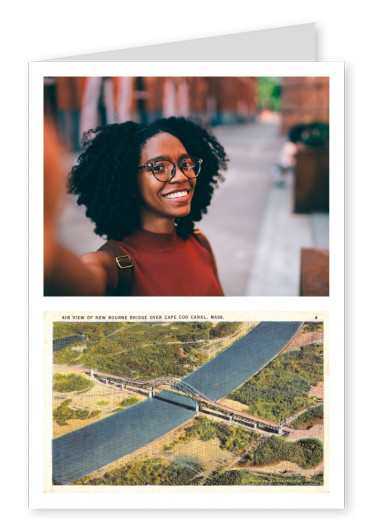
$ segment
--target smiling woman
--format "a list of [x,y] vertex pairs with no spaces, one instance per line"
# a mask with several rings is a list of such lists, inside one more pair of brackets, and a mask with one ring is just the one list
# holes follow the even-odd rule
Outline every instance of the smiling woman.
[[95,252],[87,253],[80,258],[79,268],[86,268],[87,276],[78,286],[76,281],[70,286],[68,269],[64,282],[46,282],[46,295],[74,295],[219,296],[223,294],[218,277],[214,257],[207,239],[194,228],[194,222],[199,221],[207,210],[215,186],[227,164],[227,158],[223,148],[206,129],[184,118],[160,119],[148,126],[130,122],[99,127],[84,134],[84,150],[69,175],[69,191],[77,195],[77,204],[86,206],[86,214],[95,224],[95,233],[107,237],[107,243]]

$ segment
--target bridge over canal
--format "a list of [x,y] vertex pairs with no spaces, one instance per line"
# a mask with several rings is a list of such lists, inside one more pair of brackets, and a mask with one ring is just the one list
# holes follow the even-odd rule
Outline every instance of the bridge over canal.
[[[286,422],[278,423],[255,417],[212,400],[204,394],[183,380],[171,377],[166,377],[149,380],[135,380],[93,370],[85,373],[99,380],[106,384],[115,385],[124,389],[128,387],[148,390],[149,398],[156,398],[162,400],[174,401],[174,394],[170,393],[167,400],[166,395],[162,395],[157,394],[156,390],[161,388],[179,392],[193,399],[195,406],[194,408],[196,413],[200,412],[209,414],[213,412],[222,415],[230,421],[240,424],[244,427],[285,435],[292,430],[287,427],[283,427]],[[175,403],[181,405],[178,397],[176,397]]]
[[[109,417],[52,440],[53,480],[54,485],[67,484],[104,466],[155,440],[193,417],[197,407],[202,411],[217,412],[247,426],[274,432],[287,431],[286,427],[258,419],[220,404],[217,401],[241,385],[287,347],[301,326],[301,322],[262,322],[231,346],[197,370],[180,380],[161,378],[155,386],[151,385],[151,381],[138,381],[138,385],[149,391],[153,396],[154,389],[159,387],[163,389],[155,399],[150,398]],[[109,375],[113,380],[114,385],[127,385],[126,379]],[[128,380],[129,384],[136,385],[134,380]]]

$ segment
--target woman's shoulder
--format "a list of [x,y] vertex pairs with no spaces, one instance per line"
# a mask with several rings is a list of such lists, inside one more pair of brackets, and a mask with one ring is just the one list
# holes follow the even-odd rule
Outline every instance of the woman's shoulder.
[[195,228],[192,235],[201,245],[203,247],[209,251],[212,255],[212,250],[208,239],[201,231],[200,229]]
[[201,246],[209,252],[211,259],[214,274],[218,282],[218,283],[223,295],[223,291],[220,282],[217,268],[216,261],[213,251],[208,239],[207,238],[200,230],[195,228],[193,233],[193,237],[199,242]]

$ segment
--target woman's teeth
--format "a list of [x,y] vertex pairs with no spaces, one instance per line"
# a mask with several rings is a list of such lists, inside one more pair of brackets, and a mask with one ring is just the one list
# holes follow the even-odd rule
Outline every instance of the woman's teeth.
[[167,198],[174,198],[183,197],[188,195],[188,192],[186,191],[180,191],[182,192],[171,193],[164,196]]

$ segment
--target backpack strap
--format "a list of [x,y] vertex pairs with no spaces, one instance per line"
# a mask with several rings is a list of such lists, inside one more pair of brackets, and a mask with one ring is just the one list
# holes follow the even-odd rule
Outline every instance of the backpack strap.
[[193,235],[201,245],[204,248],[210,253],[213,270],[216,279],[222,292],[223,293],[217,269],[216,262],[212,249],[208,240],[204,235],[199,229],[194,229]]
[[113,240],[108,241],[97,250],[99,252],[105,252],[114,257],[118,268],[119,279],[118,280],[118,285],[114,293],[110,295],[121,296],[131,296],[132,292],[133,276],[133,261],[129,255],[124,255],[124,252]]

